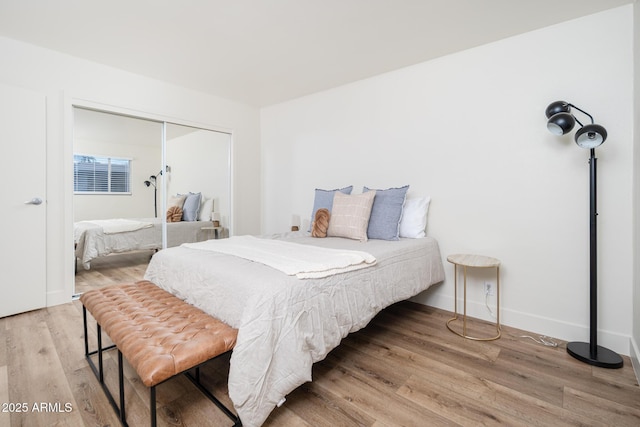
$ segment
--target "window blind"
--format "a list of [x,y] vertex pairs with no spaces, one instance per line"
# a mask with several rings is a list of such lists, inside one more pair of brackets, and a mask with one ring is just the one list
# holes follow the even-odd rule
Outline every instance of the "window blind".
[[74,192],[79,193],[109,193],[123,194],[130,193],[130,160],[118,158],[93,156],[74,154]]

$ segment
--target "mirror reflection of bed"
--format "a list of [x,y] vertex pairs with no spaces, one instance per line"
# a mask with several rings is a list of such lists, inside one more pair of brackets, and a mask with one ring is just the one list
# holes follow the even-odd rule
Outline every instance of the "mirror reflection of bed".
[[[82,108],[74,106],[74,238],[76,295],[94,287],[141,279],[152,255],[162,248],[229,235],[230,202],[229,134],[195,127],[166,123],[166,142],[163,142],[163,122]],[[163,230],[168,206],[178,194],[187,195],[181,207],[183,215]],[[213,218],[219,221],[220,229],[213,229]],[[165,153],[165,168],[162,159],[163,146]]]

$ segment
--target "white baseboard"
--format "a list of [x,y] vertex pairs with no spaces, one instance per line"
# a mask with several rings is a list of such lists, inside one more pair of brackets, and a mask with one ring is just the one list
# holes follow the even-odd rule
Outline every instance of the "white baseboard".
[[632,337],[630,343],[630,356],[633,368],[638,384],[640,384],[640,350],[638,345]]
[[[500,309],[500,324],[567,341],[589,341],[589,326],[573,324],[555,319],[538,316],[534,314],[505,309]],[[598,330],[598,344],[622,355],[630,355],[631,336],[603,330]],[[453,311],[454,306],[453,295],[443,295],[436,292],[427,291],[413,298],[412,301],[449,311]],[[484,302],[473,301],[467,300],[467,315],[472,317],[490,321],[496,321],[491,316]],[[459,297],[458,308],[461,313],[463,304]],[[490,298],[490,307],[495,315],[495,305],[491,305]]]

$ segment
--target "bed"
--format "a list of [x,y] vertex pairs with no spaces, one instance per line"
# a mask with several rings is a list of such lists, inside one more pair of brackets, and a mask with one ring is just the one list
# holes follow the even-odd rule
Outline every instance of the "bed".
[[[162,222],[160,218],[142,218],[138,219],[123,219],[82,221],[74,223],[75,256],[82,264],[84,269],[89,270],[91,261],[99,257],[103,257],[113,253],[121,253],[139,250],[158,250],[162,248]],[[167,223],[167,247],[173,247],[185,243],[195,242],[205,240],[208,236],[207,230],[202,227],[213,227],[212,221],[180,221]]]
[[239,330],[237,343],[231,357],[228,388],[230,397],[245,427],[260,426],[276,406],[283,403],[286,395],[302,384],[311,380],[312,364],[323,359],[347,335],[364,327],[382,309],[396,302],[407,299],[444,280],[444,269],[437,241],[430,237],[394,241],[372,240],[364,242],[338,237],[314,238],[307,232],[301,231],[262,237],[258,240],[286,242],[300,248],[331,248],[343,251],[356,251],[371,255],[376,259],[362,268],[318,278],[303,279],[263,264],[223,251],[219,252],[216,246],[223,242],[214,240],[162,250],[154,255],[145,274],[146,279]]

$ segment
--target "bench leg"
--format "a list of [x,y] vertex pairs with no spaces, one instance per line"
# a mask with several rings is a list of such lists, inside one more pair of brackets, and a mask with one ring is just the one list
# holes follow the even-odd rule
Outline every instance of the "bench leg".
[[123,365],[123,356],[120,350],[118,348],[118,367],[119,387],[120,409],[120,419],[123,425],[126,425],[125,402],[124,386]]
[[87,316],[87,311],[85,306],[83,304],[83,325],[84,339],[85,357],[89,357],[88,337]]
[[104,374],[103,359],[102,336],[101,331],[101,327],[98,323],[97,326],[97,333],[98,355],[99,377],[99,379],[100,383],[104,383]]
[[156,404],[156,386],[151,386],[150,389],[150,423],[151,427],[156,427],[157,423],[156,422],[157,417]]
[[242,426],[241,420],[207,389],[200,381],[200,371],[199,367],[195,367],[195,376],[187,371],[183,373],[200,391],[222,411],[226,416],[234,422],[234,427],[238,427]]
[[[104,373],[103,352],[115,348],[115,344],[103,349],[102,342],[102,335],[101,326],[97,323],[97,339],[98,349],[93,351],[89,351],[88,336],[88,329],[87,322],[86,309],[83,305],[83,325],[85,345],[85,357],[92,371],[98,380],[109,402],[120,419],[122,426],[128,427],[125,414],[124,405],[124,385],[122,354],[118,349],[118,359],[120,403],[120,408],[116,403],[104,380]],[[97,368],[91,357],[98,354],[98,365]]]

